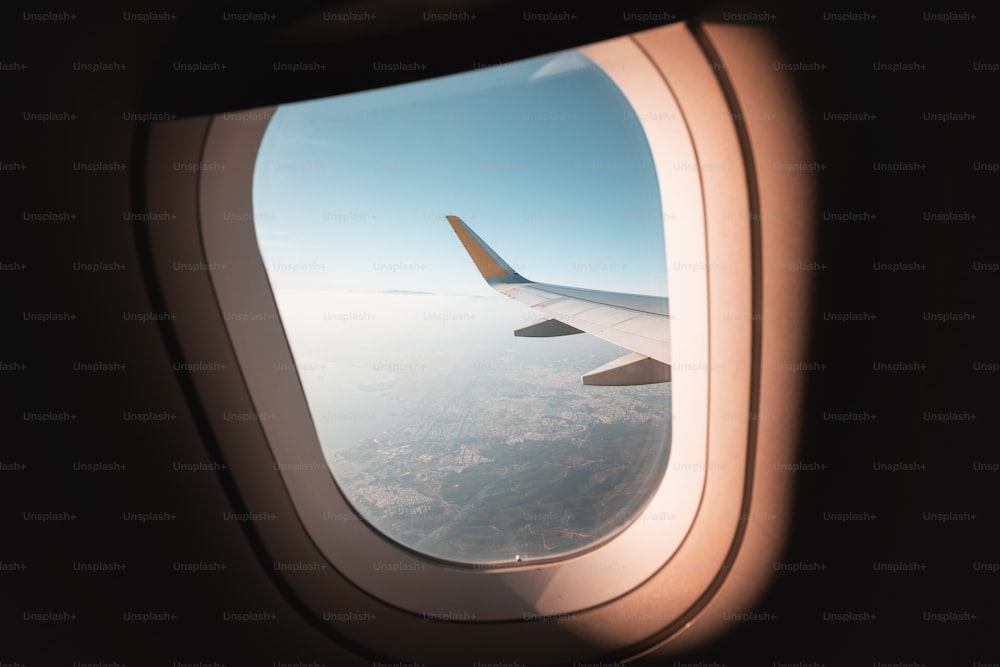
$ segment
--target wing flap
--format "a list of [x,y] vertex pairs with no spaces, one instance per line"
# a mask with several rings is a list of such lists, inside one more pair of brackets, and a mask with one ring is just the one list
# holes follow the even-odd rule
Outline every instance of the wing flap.
[[600,367],[582,376],[583,385],[608,386],[627,386],[643,384],[651,384],[671,381],[670,366],[649,358],[638,353],[633,352]]
[[554,319],[543,319],[528,326],[515,330],[514,335],[518,337],[553,337],[585,333],[581,330],[570,326],[561,321]]

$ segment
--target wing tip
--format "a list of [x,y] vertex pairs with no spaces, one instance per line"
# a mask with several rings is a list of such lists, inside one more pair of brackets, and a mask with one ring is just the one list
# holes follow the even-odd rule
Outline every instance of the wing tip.
[[523,277],[515,271],[494,251],[460,218],[454,215],[446,215],[445,217],[483,277],[489,283],[499,282],[526,281]]

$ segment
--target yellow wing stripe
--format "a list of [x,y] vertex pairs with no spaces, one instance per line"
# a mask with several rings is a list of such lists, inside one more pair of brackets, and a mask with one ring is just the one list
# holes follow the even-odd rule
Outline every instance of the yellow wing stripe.
[[485,280],[509,275],[505,269],[499,265],[487,251],[467,229],[457,217],[448,215],[447,219]]

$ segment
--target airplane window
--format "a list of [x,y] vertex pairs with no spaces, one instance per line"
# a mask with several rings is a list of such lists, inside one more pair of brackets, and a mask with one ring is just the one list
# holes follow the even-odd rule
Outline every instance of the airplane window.
[[[810,178],[786,165],[813,164],[788,77],[772,67],[776,57],[767,35],[754,29],[679,23],[539,58],[376,91],[152,125],[146,207],[155,212],[190,203],[174,226],[150,226],[147,238],[166,305],[180,313],[171,326],[185,360],[228,359],[239,372],[190,374],[219,458],[231,464],[233,504],[245,507],[265,563],[313,563],[317,571],[274,570],[297,599],[334,633],[383,654],[385,625],[399,626],[391,656],[442,656],[455,652],[454,632],[469,640],[468,662],[531,645],[540,664],[558,664],[564,656],[636,656],[667,640],[679,652],[725,627],[763,591],[787,532],[791,477],[782,471],[796,455],[797,379],[772,370],[803,359],[807,290],[802,277],[778,268],[808,257],[811,239],[801,222],[815,212]],[[195,273],[173,270],[179,256],[222,269]],[[175,168],[186,161],[207,165],[195,174]],[[339,621],[368,613],[378,624]]]
[[334,478],[359,515],[392,540],[428,556],[468,564],[506,564],[562,556],[606,541],[641,516],[667,469],[672,432],[668,336],[660,359],[607,331],[621,328],[644,339],[666,331],[668,285],[662,207],[656,171],[642,124],[614,81],[580,51],[568,51],[424,82],[283,106],[275,111],[259,149],[253,176],[253,209],[259,246],[317,433]]

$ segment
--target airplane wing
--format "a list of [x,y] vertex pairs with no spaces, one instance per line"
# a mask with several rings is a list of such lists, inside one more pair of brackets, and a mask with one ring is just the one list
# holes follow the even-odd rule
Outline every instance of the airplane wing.
[[609,292],[538,283],[528,280],[515,271],[458,217],[449,215],[447,219],[488,285],[502,294],[515,299],[541,312],[544,319],[514,332],[514,336],[533,337],[550,337],[586,332],[632,351],[631,352],[582,376],[582,384],[612,386],[647,384],[670,381],[670,335],[668,298]]

